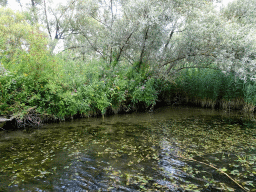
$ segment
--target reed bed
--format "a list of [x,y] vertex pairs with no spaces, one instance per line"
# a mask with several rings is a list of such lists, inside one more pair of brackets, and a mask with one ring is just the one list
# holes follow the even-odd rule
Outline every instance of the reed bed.
[[240,79],[233,72],[227,73],[223,73],[222,71],[210,69],[189,69],[181,72],[175,82],[176,88],[182,96],[182,102],[185,104],[190,104],[202,107],[209,108],[218,108],[226,110],[243,110],[249,112],[254,112],[255,107],[256,103],[256,84],[252,81],[245,81]]

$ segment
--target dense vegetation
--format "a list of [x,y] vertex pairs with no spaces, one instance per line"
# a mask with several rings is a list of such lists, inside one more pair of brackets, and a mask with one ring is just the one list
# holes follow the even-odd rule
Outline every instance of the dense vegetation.
[[[132,0],[86,1],[81,0],[71,1],[53,7],[48,1],[32,1],[31,5],[23,6],[23,13],[12,11],[4,7],[0,9],[0,115],[15,115],[17,126],[40,124],[42,120],[63,119],[79,116],[104,115],[108,113],[128,112],[135,110],[152,110],[157,102],[167,102],[171,104],[192,104],[207,107],[229,109],[242,109],[253,112],[256,104],[255,73],[256,40],[255,35],[255,13],[256,1],[242,0],[235,1],[219,11],[214,6],[214,2],[205,0],[187,1],[144,0],[136,1]],[[61,52],[58,47],[60,43],[63,44]]]

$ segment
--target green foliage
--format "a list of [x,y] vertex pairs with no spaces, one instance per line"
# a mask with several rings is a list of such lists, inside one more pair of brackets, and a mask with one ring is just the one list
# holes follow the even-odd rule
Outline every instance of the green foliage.
[[246,102],[251,104],[256,105],[256,83],[252,81],[250,81],[246,83],[245,82],[243,91],[244,93],[244,97]]
[[13,77],[15,76],[11,73],[7,76],[0,76],[0,93],[1,91],[0,98],[0,111],[1,115],[10,114],[8,113],[13,113],[17,112],[17,109],[18,111],[21,105],[22,107],[22,100],[23,102],[26,98],[28,93],[25,92],[25,89],[23,85],[24,81],[24,77],[20,76]]
[[222,97],[227,100],[231,100],[237,98],[243,98],[244,94],[243,89],[243,85],[244,87],[245,82],[237,77],[234,73],[227,73],[225,76],[224,74],[221,80],[222,80],[222,87],[221,92],[223,96]]
[[[133,67],[124,63],[118,70],[110,68],[104,62],[98,61],[94,61],[86,63],[82,61],[78,62],[73,62],[62,57],[54,58],[50,55],[43,57],[41,61],[39,56],[34,56],[44,65],[54,66],[55,63],[58,62],[58,73],[51,69],[46,68],[41,72],[33,62],[33,59],[25,60],[21,61],[19,65],[23,65],[22,62],[29,64],[22,69],[12,72],[6,76],[1,76],[1,110],[1,114],[18,113],[25,110],[29,107],[34,106],[38,107],[36,112],[50,114],[61,119],[78,114],[83,114],[87,115],[100,113],[104,115],[108,107],[110,107],[115,110],[119,108],[123,105],[134,105],[139,108],[141,104],[145,108],[155,104],[158,96],[155,78],[150,78],[148,74],[149,70],[144,69],[140,72],[135,71]],[[19,57],[24,58],[24,55],[32,58],[29,53],[21,53]],[[12,71],[13,62],[9,61],[8,69]]]
[[146,107],[148,107],[151,105],[155,105],[156,101],[158,97],[157,89],[156,91],[154,84],[155,86],[155,80],[152,78],[148,78],[150,79],[143,80],[145,81],[141,83],[135,87],[136,83],[131,83],[131,87],[130,85],[131,90],[133,90],[132,96],[132,100],[135,104],[136,103],[142,102],[146,104]]
[[[124,63],[117,68],[113,68],[103,61],[94,60],[90,62],[79,61],[73,62],[68,60],[62,64],[63,68],[61,81],[63,82],[63,87],[73,92],[78,102],[83,101],[85,107],[78,109],[84,113],[92,111],[96,112],[99,111],[103,114],[105,114],[107,108],[110,107],[115,110],[121,107],[122,104],[126,105],[141,105],[141,104],[147,108],[151,105],[155,104],[157,97],[157,92],[155,88],[155,80],[149,77],[149,68],[142,68],[139,72],[135,70],[133,66]],[[65,61],[65,54],[63,58]]]
[[[217,101],[231,101],[244,98],[244,94],[246,94],[244,87],[246,83],[237,77],[236,77],[234,73],[224,73],[218,70],[206,69],[189,69],[181,72],[178,77],[175,81],[179,90],[183,90],[181,94],[188,98],[190,101],[195,102],[204,106],[209,106],[214,107]],[[209,102],[207,103],[202,104],[202,102]]]
[[202,99],[206,98],[213,99],[217,99],[219,91],[218,90],[220,87],[219,83],[220,85],[221,79],[217,77],[220,74],[209,70],[193,69],[191,70],[187,70],[183,72],[177,82],[182,88],[180,89],[184,90],[189,97],[200,98]]
[[[164,15],[157,10],[147,12],[148,16],[137,15],[144,23],[137,23],[133,13],[128,7],[133,7],[138,11],[152,4],[143,0],[143,6],[136,8],[137,2],[131,0],[127,5],[119,4],[133,20],[123,20],[117,17],[110,22],[111,30],[105,28],[94,19],[101,15],[95,15],[93,19],[84,15],[72,5],[69,9],[77,11],[77,22],[66,23],[65,28],[72,24],[72,30],[78,34],[74,38],[71,34],[65,42],[65,51],[58,55],[53,56],[50,49],[52,44],[37,24],[30,25],[29,13],[22,13],[14,12],[9,9],[0,8],[0,94],[0,114],[12,114],[24,112],[31,107],[36,107],[37,112],[49,114],[61,119],[78,114],[86,115],[97,114],[105,114],[109,108],[116,112],[123,107],[136,109],[140,108],[147,109],[154,106],[158,100],[170,100],[180,96],[201,105],[214,107],[219,100],[228,102],[239,99],[243,99],[250,104],[255,104],[255,87],[253,82],[245,83],[237,77],[237,73],[228,72],[224,73],[218,70],[204,69],[190,69],[181,71],[176,77],[175,82],[170,82],[162,78],[165,74],[186,67],[187,63],[191,66],[203,67],[211,65],[214,61],[214,53],[219,55],[215,57],[226,57],[226,52],[232,53],[234,47],[236,51],[235,56],[238,63],[245,57],[253,61],[253,43],[248,43],[248,50],[243,48],[243,42],[252,42],[239,37],[242,33],[236,34],[234,37],[242,40],[238,42],[233,39],[234,27],[240,27],[234,21],[228,28],[228,35],[217,29],[223,25],[224,21],[220,15],[215,18],[216,12],[201,0],[202,5],[196,6],[193,2],[190,6],[195,6],[194,16],[188,17],[186,22],[178,24],[178,19],[170,36],[160,28],[166,28],[173,22],[172,17],[178,18],[185,13],[174,6],[172,13],[166,8],[156,2],[158,8],[165,10]],[[227,37],[226,50],[217,53],[215,47]],[[98,9],[98,5],[91,2],[84,3],[80,1],[81,11],[86,7],[94,7],[94,11]],[[232,71],[234,62],[233,61],[226,64],[227,71]],[[176,34],[175,29],[187,27],[184,33]],[[203,20],[198,19],[198,25],[193,25],[194,18],[204,18]],[[75,46],[74,42],[83,43],[83,46]],[[154,24],[154,29],[148,26],[148,22]],[[244,69],[239,76],[247,75]],[[210,25],[210,20],[214,20],[216,25]],[[173,48],[169,44],[170,40],[174,41]],[[191,54],[195,60],[188,60]],[[84,46],[85,40],[90,46]],[[86,24],[86,32],[82,24]],[[212,13],[205,17],[206,12]],[[162,20],[162,16],[169,19]],[[185,5],[182,1],[181,8]],[[111,20],[105,20],[107,24]],[[223,16],[229,18],[228,14]],[[176,51],[174,47],[179,47]],[[129,63],[124,60],[128,59]]]
[[47,49],[47,39],[44,33],[39,30],[37,26],[32,26],[27,23],[24,16],[20,13],[16,13],[8,9],[0,9],[1,14],[0,18],[1,26],[0,32],[1,36],[0,53],[0,62],[2,63],[3,69],[9,71],[8,75],[4,74],[0,75],[1,91],[1,114],[14,114],[26,110],[31,106],[43,107],[47,112],[49,107],[49,102],[55,102],[56,91],[52,89],[47,89],[47,85],[52,84],[53,80],[56,79],[56,74],[59,69],[54,58]]

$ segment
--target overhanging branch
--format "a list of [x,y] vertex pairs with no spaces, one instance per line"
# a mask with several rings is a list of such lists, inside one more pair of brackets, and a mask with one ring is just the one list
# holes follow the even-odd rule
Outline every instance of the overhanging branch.
[[167,65],[171,63],[173,63],[177,61],[182,60],[188,57],[202,56],[211,57],[215,57],[216,59],[216,56],[212,54],[206,53],[194,53],[196,54],[185,55],[174,59],[166,62],[163,64],[161,65],[163,66]]
[[76,49],[85,47],[87,46],[71,46],[73,47],[69,47],[63,50],[62,52],[63,52],[70,49]]
[[102,52],[101,52],[97,49],[98,48],[94,46],[89,39],[85,34],[82,34],[88,42],[93,49],[101,55],[104,60],[106,60],[106,59]]

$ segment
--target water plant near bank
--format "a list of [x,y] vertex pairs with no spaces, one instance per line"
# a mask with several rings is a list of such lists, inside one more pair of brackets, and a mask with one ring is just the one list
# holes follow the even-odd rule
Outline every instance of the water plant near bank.
[[214,69],[190,69],[181,71],[175,82],[177,90],[180,90],[179,94],[184,103],[190,103],[199,106],[203,107],[218,108],[226,110],[232,110],[236,109],[253,112],[256,104],[255,95],[254,89],[255,85],[254,81],[249,80],[245,81],[238,78],[237,74],[233,73],[234,72],[225,73],[222,71]]
[[215,190],[226,191],[255,191],[256,160],[255,155],[256,144],[255,139],[255,120],[230,113],[229,115],[207,109],[183,108],[164,108],[155,113],[141,113],[120,115],[97,119],[89,118],[76,120],[69,122],[48,125],[41,129],[7,132],[1,132],[0,139],[1,159],[0,164],[1,170],[0,190],[5,191],[11,190],[15,191],[38,190],[51,191],[66,190],[77,191],[81,190],[110,191],[120,190],[133,191],[211,191]]

